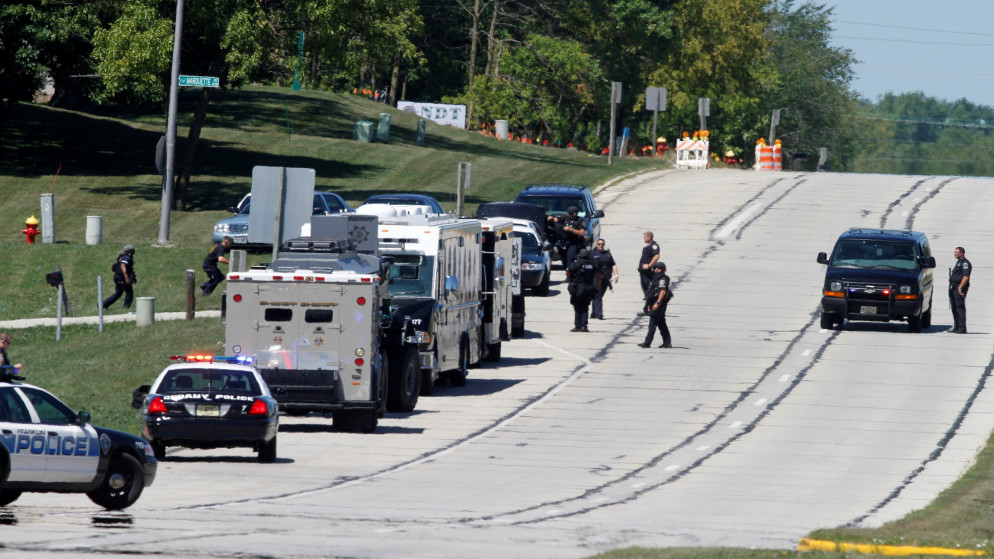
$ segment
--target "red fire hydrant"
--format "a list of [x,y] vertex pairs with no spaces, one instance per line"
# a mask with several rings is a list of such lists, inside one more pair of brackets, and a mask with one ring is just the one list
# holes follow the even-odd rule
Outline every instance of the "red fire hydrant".
[[41,232],[37,229],[39,222],[33,215],[25,221],[25,228],[21,232],[26,235],[26,240],[27,244],[34,244],[34,237]]

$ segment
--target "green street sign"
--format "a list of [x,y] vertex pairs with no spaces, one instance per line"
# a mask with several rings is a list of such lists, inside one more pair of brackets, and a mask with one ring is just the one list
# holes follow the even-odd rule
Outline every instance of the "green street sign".
[[219,77],[180,75],[178,83],[179,87],[212,87],[214,88],[219,87]]

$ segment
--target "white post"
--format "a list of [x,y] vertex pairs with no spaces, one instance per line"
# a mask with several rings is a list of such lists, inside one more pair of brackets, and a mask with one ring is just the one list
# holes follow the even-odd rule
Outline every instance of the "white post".
[[154,324],[154,307],[155,297],[137,297],[137,311],[136,322],[137,326],[148,326]]

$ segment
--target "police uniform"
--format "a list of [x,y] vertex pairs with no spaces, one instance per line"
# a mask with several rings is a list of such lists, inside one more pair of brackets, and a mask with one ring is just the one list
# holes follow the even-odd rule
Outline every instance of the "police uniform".
[[653,257],[658,257],[660,253],[660,249],[658,244],[654,239],[644,245],[638,267],[640,275],[640,280],[643,293],[647,295],[653,279],[653,274],[651,270],[643,269],[643,265],[651,264]]
[[595,249],[590,251],[590,258],[598,269],[601,275],[601,279],[599,287],[595,289],[590,318],[603,319],[603,298],[607,290],[611,285],[611,279],[613,275],[613,270],[616,264],[610,251],[606,249],[604,250]]
[[117,257],[114,275],[115,293],[103,301],[102,305],[104,310],[118,300],[122,294],[126,295],[122,306],[126,309],[130,307],[133,301],[133,285],[137,279],[134,270],[134,247],[131,245],[126,245],[123,252]]
[[202,296],[210,295],[219,283],[224,280],[224,276],[218,267],[219,258],[225,256],[226,248],[222,242],[216,244],[207,255],[202,265],[203,270],[207,273],[208,280],[201,285],[202,292]]
[[587,249],[580,250],[576,259],[569,267],[566,272],[570,281],[569,285],[570,301],[574,309],[574,328],[570,331],[577,332],[588,332],[588,316],[589,306],[593,298],[597,283],[600,278],[600,273],[594,263],[589,257],[589,253]]
[[[653,272],[650,282],[650,287],[646,299],[645,309],[650,318],[648,331],[644,342],[637,345],[644,348],[650,348],[657,328],[662,335],[663,341],[661,348],[671,348],[671,336],[667,326],[665,314],[668,303],[672,296],[670,289],[670,278],[665,273],[665,264],[658,262],[651,268]],[[666,292],[660,301],[660,293]]]
[[4,348],[0,347],[0,366],[12,366],[12,363],[10,362],[8,354]]
[[[573,262],[578,257],[579,251],[585,247],[586,243],[586,237],[585,233],[581,235],[573,232],[581,230],[585,231],[586,227],[585,220],[574,213],[565,218],[563,226],[563,232],[568,244],[565,264],[568,269]],[[576,207],[570,207],[571,212],[576,211]],[[564,231],[569,227],[572,231]]]
[[[949,281],[949,298],[953,316],[954,324],[952,332],[957,333],[966,333],[966,313],[965,300],[967,292],[969,288],[969,278],[972,272],[972,266],[969,260],[964,257],[959,258],[950,272]],[[964,277],[968,279],[962,290],[962,296],[959,292],[959,287]]]

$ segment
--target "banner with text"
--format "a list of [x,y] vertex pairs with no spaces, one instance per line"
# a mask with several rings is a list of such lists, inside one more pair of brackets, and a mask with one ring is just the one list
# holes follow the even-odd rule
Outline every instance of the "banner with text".
[[465,128],[466,105],[441,104],[429,103],[420,103],[405,101],[398,101],[397,108],[403,111],[415,114],[420,117],[430,120],[439,124],[452,126],[459,128]]

